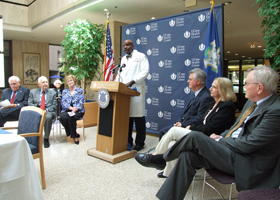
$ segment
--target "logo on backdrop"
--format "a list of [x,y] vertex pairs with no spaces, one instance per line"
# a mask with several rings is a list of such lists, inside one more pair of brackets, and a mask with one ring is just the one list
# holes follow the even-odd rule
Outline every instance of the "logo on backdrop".
[[161,85],[159,88],[158,86],[158,90],[161,94],[164,90],[164,89]]
[[159,73],[152,73],[152,81],[159,81]]
[[136,44],[141,45],[139,44],[143,45],[147,45],[147,40],[148,42],[147,37],[141,37],[139,40],[139,37],[136,41]]
[[185,101],[180,99],[177,99],[177,107],[180,108],[185,108]]
[[110,97],[109,94],[109,92],[105,89],[100,89],[98,92],[97,97],[97,101],[99,106],[104,109],[105,108],[108,106]]
[[159,111],[158,113],[158,117],[161,118],[163,117],[163,112]]
[[184,92],[187,94],[189,94],[191,91],[189,87],[185,87],[187,88],[184,88]]
[[176,74],[174,73],[172,73],[170,77],[173,81],[174,80],[176,79]]
[[151,31],[157,31],[158,29],[158,23],[152,23],[151,26]]
[[183,45],[177,45],[177,54],[184,54],[185,52],[185,46]]
[[205,45],[203,43],[199,45],[199,49],[200,51],[204,51],[205,49]]
[[147,98],[146,100],[147,104],[151,104],[152,101],[151,98]]
[[176,18],[176,25],[177,27],[182,26],[184,26],[184,18]]
[[164,119],[171,120],[172,114],[171,112],[165,111],[164,112]]
[[152,77],[151,74],[148,74],[147,79],[150,80],[151,80]]
[[162,61],[161,61],[158,63],[159,67],[163,67],[164,66],[164,62]]
[[145,27],[146,31],[150,31],[151,28],[150,25],[148,25]]
[[158,41],[161,42],[162,42],[163,38],[162,34],[161,36],[160,34],[157,38]]
[[164,94],[172,94],[172,86],[165,85],[164,88]]
[[200,58],[192,58],[192,67],[200,67]]
[[176,107],[176,102],[173,98],[170,102],[170,105],[174,107],[175,105]]
[[201,14],[198,16],[198,20],[201,22],[203,22],[205,19],[205,15]]
[[181,72],[178,72],[177,75],[177,81],[185,81],[185,73]]
[[191,32],[187,31],[185,32],[184,33],[184,37],[188,39],[190,37],[190,33]]
[[158,123],[154,122],[146,122],[146,128],[150,128],[149,129],[157,131],[158,129]]
[[152,54],[152,50],[148,49],[147,51],[147,55],[150,56]]
[[191,38],[194,39],[200,38],[200,29],[192,29],[191,32]]
[[176,24],[175,20],[173,20],[169,21],[170,28],[171,27],[172,27]]
[[191,64],[191,60],[187,59],[186,59],[184,63],[186,66],[190,66]]
[[176,54],[176,47],[172,46],[174,47],[170,48],[170,52],[174,54],[175,52]]

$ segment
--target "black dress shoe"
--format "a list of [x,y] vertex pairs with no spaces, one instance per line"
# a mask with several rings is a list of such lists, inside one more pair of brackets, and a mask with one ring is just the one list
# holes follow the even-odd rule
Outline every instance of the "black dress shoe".
[[143,166],[148,167],[155,168],[161,170],[165,169],[166,163],[158,164],[154,164],[156,163],[151,162],[151,159],[153,155],[151,154],[139,153],[138,152],[135,156],[136,161]]
[[163,171],[157,174],[159,175],[156,175],[160,178],[167,178],[167,177],[163,175]]
[[44,139],[44,148],[49,148],[50,144],[48,139]]
[[80,138],[80,134],[76,133],[76,137],[75,135],[76,138]]
[[78,145],[79,145],[79,140],[73,142]]
[[138,145],[137,145],[132,149],[138,151],[139,151],[143,149],[145,147]]

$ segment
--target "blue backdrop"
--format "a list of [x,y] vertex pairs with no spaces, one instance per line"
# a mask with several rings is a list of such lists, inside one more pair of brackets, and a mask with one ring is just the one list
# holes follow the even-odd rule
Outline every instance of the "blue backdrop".
[[[122,41],[129,39],[133,41],[135,49],[145,54],[148,58],[150,66],[150,73],[146,80],[146,128],[147,132],[156,133],[162,128],[168,125],[175,123],[183,112],[187,101],[190,97],[192,92],[189,88],[187,83],[190,69],[199,68],[203,69],[203,63],[208,24],[210,17],[210,7],[208,8],[189,12],[149,21],[122,26]],[[215,7],[215,14],[217,25],[219,40],[221,47],[221,52],[223,52],[223,6],[219,5]],[[123,51],[121,55],[126,55]]]

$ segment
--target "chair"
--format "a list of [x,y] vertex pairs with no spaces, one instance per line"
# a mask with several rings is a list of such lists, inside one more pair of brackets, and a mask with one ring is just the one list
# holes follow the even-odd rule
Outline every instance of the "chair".
[[237,194],[237,199],[240,200],[279,200],[280,198],[280,189],[278,188],[263,188],[265,189],[260,189],[246,190],[242,191]]
[[225,200],[225,199],[221,193],[213,186],[206,181],[206,172],[214,179],[220,183],[223,184],[230,184],[230,189],[229,200],[231,200],[232,190],[233,186],[235,183],[235,177],[232,175],[227,174],[216,169],[205,169],[204,176],[203,186],[202,193],[202,198],[203,200],[204,192],[205,184],[206,184],[213,189],[220,195],[223,200]]
[[89,103],[84,103],[85,112],[84,116],[81,120],[77,120],[77,127],[83,128],[83,135],[85,141],[86,139],[85,132],[85,128],[88,127],[97,126],[97,119],[98,107],[98,103],[96,102],[87,102]]
[[18,129],[18,135],[25,137],[28,143],[31,150],[32,156],[33,154],[33,159],[35,159],[39,158],[40,162],[40,167],[42,184],[42,188],[45,189],[46,187],[45,179],[45,175],[43,159],[43,150],[42,146],[43,136],[43,128],[45,120],[46,115],[46,111],[34,106],[27,106],[22,108],[20,114],[19,118],[18,127],[3,127],[2,129],[6,130],[9,129]]

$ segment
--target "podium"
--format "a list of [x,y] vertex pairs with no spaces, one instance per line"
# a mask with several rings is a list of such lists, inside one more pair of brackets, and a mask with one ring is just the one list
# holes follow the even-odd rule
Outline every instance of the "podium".
[[131,152],[127,151],[128,138],[129,120],[130,104],[130,100],[131,96],[139,96],[140,93],[127,87],[126,85],[120,82],[106,81],[92,81],[90,89],[97,92],[103,89],[107,90],[109,93],[109,103],[106,108],[102,108],[99,106],[98,112],[97,127],[97,131],[96,148],[88,149],[88,155],[90,155],[110,162],[114,164],[127,159],[133,157]]

